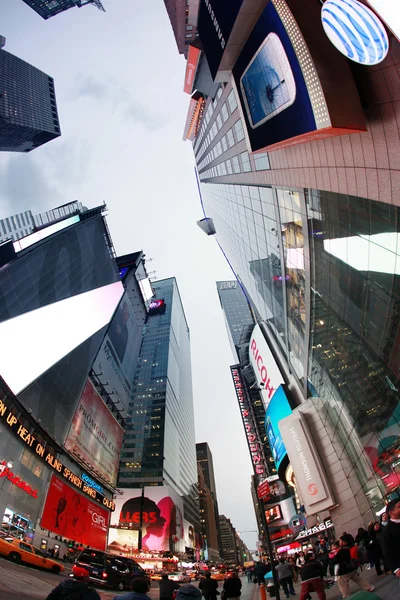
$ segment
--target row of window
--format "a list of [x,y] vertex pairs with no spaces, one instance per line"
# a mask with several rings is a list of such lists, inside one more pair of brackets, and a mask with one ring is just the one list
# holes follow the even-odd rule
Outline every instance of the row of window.
[[[200,174],[200,179],[203,180],[208,178],[228,175],[234,173],[243,173],[252,171],[249,153],[245,151],[228,159],[205,171]],[[259,154],[253,155],[255,164],[255,170],[258,171],[270,169],[269,159],[267,153],[263,153]]]
[[204,139],[205,132],[211,120],[214,108],[215,108],[223,92],[222,88],[220,87],[214,101],[210,103],[205,114],[201,127],[194,146],[194,150],[196,155],[206,150],[212,142],[224,123],[228,120],[229,116],[234,113],[237,107],[237,103],[235,91],[232,89],[228,96],[227,101],[222,106],[207,136]]
[[240,118],[227,132],[198,165],[200,171],[205,165],[209,164],[234,145],[244,139],[244,133],[242,123]]

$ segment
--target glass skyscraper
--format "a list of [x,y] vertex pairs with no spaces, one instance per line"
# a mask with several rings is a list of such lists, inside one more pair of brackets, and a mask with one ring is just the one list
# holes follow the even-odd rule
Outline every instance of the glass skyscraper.
[[0,151],[28,152],[60,136],[61,132],[57,109],[54,83],[54,79],[28,63],[0,48]]
[[44,19],[47,19],[67,10],[74,7],[80,7],[91,4],[104,12],[106,12],[100,0],[22,0]]
[[197,470],[195,440],[190,349],[190,335],[176,279],[170,278],[152,284],[157,298],[164,300],[164,311],[150,309],[144,332],[141,350],[133,387],[120,468],[119,485],[124,488],[168,484],[184,499],[185,518],[193,524],[198,524]]

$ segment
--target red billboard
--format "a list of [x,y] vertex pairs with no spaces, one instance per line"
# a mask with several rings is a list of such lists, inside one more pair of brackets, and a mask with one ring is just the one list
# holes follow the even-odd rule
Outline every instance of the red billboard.
[[74,541],[96,549],[105,550],[108,524],[108,512],[82,495],[54,475],[51,480],[41,521],[41,527]]
[[73,454],[80,456],[81,460],[88,463],[108,481],[113,484],[116,482],[119,464],[119,456],[123,440],[124,430],[112,415],[96,391],[92,383],[88,379],[81,397],[65,442],[65,448]]
[[190,45],[188,55],[185,76],[184,88],[184,92],[191,94],[193,90],[193,86],[201,52],[198,48]]

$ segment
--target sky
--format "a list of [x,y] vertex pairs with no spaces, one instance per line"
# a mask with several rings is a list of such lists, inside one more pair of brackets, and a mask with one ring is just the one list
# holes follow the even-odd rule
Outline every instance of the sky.
[[213,237],[208,238],[195,224],[202,216],[194,172],[194,160],[191,143],[181,141],[190,98],[183,90],[185,59],[179,55],[163,1],[103,0],[106,14],[91,6],[72,9],[45,21],[20,0],[2,0],[0,4],[0,34],[7,38],[5,49],[54,77],[62,136],[28,154],[1,153],[0,158],[0,218],[28,209],[39,212],[76,199],[90,208],[106,202],[109,211],[107,219],[117,255],[143,249],[148,259],[147,268],[158,279],[176,276],[191,333],[193,389],[195,408],[196,442],[207,441],[213,454],[220,514],[228,516],[251,550],[256,548],[256,524],[250,492],[251,464],[229,368],[233,359],[214,281],[234,278]]

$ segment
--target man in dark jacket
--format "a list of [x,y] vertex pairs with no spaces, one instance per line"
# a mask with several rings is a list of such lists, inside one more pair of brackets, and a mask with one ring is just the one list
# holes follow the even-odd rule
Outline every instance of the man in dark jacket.
[[241,593],[242,583],[238,576],[237,572],[232,572],[229,578],[225,579],[224,583],[223,588],[225,595],[225,599],[235,599],[239,600]]
[[324,575],[326,577],[329,564],[329,555],[330,547],[322,535],[318,536],[318,544],[315,548],[315,554],[316,558],[320,561],[323,567],[324,571]]
[[305,600],[310,597],[310,593],[315,591],[318,594],[319,600],[326,600],[326,595],[323,582],[324,570],[323,565],[315,558],[315,554],[312,552],[308,552],[305,556],[305,562],[300,571],[301,581],[302,579],[300,600]]
[[161,580],[159,581],[160,595],[160,600],[172,600],[173,594],[175,590],[179,589],[179,584],[173,581],[168,578],[168,573],[164,573]]
[[131,587],[131,591],[126,594],[122,595],[118,595],[113,598],[113,600],[151,600],[147,594],[150,588],[149,580],[143,577],[138,577],[132,580]]
[[383,528],[382,540],[384,559],[385,565],[391,570],[395,577],[400,579],[400,499],[394,499],[389,502],[387,506],[386,511],[389,517],[389,523]]
[[201,580],[199,584],[199,589],[201,590],[205,600],[216,600],[217,595],[218,583],[217,581],[211,578],[211,573],[207,572],[204,579]]
[[85,569],[81,567],[74,567],[73,573],[73,577],[64,580],[50,592],[46,600],[102,600],[96,590],[89,586],[90,577],[89,572]]
[[258,584],[264,583],[264,577],[267,571],[265,565],[262,561],[258,561],[260,562],[257,562],[254,568],[254,575],[257,580]]
[[347,598],[350,592],[349,587],[349,581],[351,580],[363,590],[371,592],[375,589],[367,580],[359,576],[357,570],[358,566],[351,557],[351,547],[354,546],[354,538],[349,534],[343,534],[339,539],[340,549],[334,557],[333,560],[335,574],[337,577],[338,586],[342,594],[342,598]]

